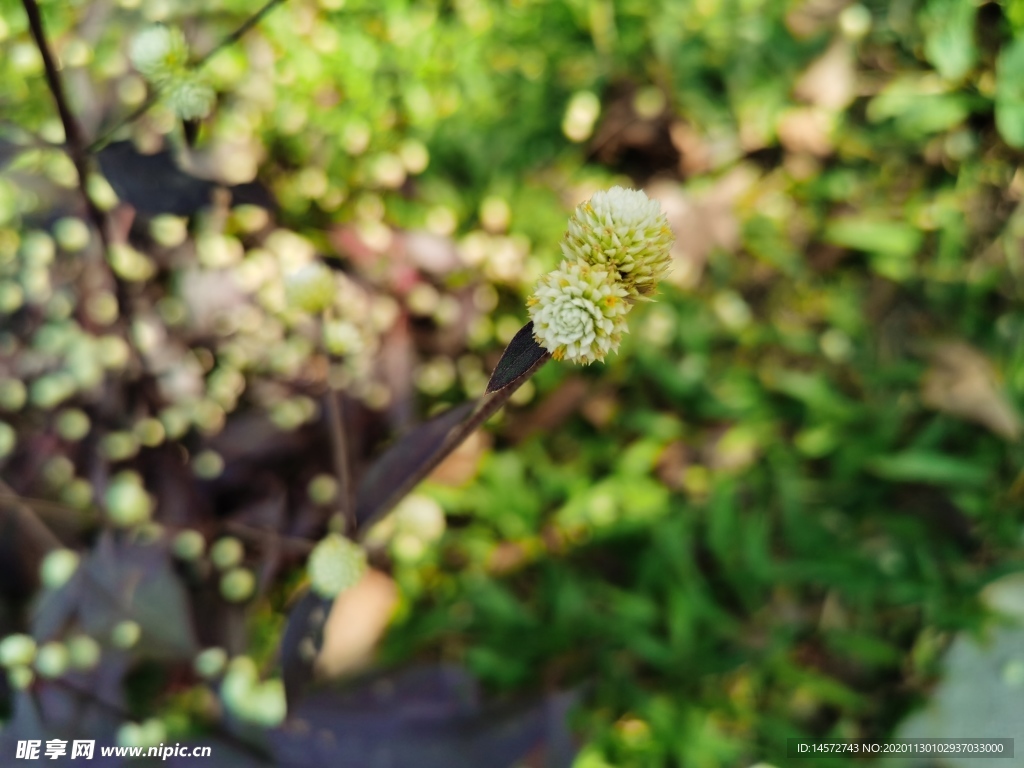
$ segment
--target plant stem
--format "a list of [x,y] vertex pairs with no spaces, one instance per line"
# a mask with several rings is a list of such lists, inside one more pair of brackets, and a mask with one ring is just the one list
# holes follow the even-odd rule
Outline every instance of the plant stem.
[[76,169],[78,176],[79,187],[86,204],[90,216],[105,247],[108,243],[107,220],[105,215],[93,202],[88,193],[88,182],[90,170],[90,156],[83,132],[68,103],[58,68],[47,39],[41,13],[36,0],[22,0],[32,35],[43,61],[48,87],[56,104],[65,135],[67,150]]
[[329,385],[324,397],[328,413],[336,477],[341,487],[339,498],[339,502],[344,520],[349,531],[355,531],[356,524],[353,500],[354,496],[349,465],[349,455],[344,426],[341,401],[342,393]]

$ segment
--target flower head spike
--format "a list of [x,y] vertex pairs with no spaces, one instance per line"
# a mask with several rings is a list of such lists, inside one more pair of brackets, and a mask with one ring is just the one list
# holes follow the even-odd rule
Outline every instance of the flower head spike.
[[160,24],[155,24],[141,31],[132,41],[130,52],[131,61],[137,70],[148,80],[157,85],[161,85],[176,77],[188,66],[189,50],[183,34],[179,29]]
[[627,289],[618,279],[614,271],[604,267],[575,262],[564,261],[558,269],[542,277],[534,294],[528,302],[530,316],[534,324],[534,334],[539,344],[552,353],[553,357],[588,364],[594,361],[602,361],[607,354],[616,350],[626,329],[625,316],[631,306],[627,299]]
[[636,299],[652,294],[658,282],[668,271],[670,260],[670,249],[674,241],[674,236],[658,201],[649,199],[643,191],[628,189],[616,186],[607,191],[598,191],[589,201],[579,205],[569,221],[568,229],[562,244],[562,251],[566,258],[594,265],[607,265],[617,271],[631,298]]

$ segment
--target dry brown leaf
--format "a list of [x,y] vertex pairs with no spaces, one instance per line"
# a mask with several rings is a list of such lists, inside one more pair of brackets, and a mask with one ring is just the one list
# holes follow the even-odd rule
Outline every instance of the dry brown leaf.
[[822,56],[815,60],[800,77],[795,86],[795,93],[799,98],[819,107],[834,111],[840,111],[846,108],[856,96],[855,56],[850,42],[844,38],[837,38]]
[[1021,426],[1020,417],[999,387],[995,370],[989,360],[974,348],[961,342],[949,342],[938,345],[932,352],[932,364],[922,379],[922,400],[928,406],[945,413],[980,424],[1006,439],[1015,440],[1020,436]]
[[339,595],[335,600],[325,625],[321,650],[316,658],[315,665],[318,675],[330,678],[337,677],[366,666],[372,659],[373,652],[391,619],[398,600],[398,591],[393,579],[380,571],[369,569],[361,581],[353,588]]
[[786,149],[792,152],[805,153],[824,158],[834,150],[831,138],[832,117],[829,112],[820,108],[805,107],[788,110],[782,115],[777,128],[780,141]]
[[756,180],[756,173],[749,167],[739,166],[720,179],[714,186],[698,195],[687,192],[681,185],[671,182],[656,182],[646,189],[650,197],[659,201],[671,227],[677,236],[672,252],[672,270],[665,280],[681,288],[690,289],[699,283],[707,258],[715,248],[731,252],[739,246],[740,230],[734,207],[736,199]]
[[489,433],[482,430],[478,430],[473,433],[439,464],[429,477],[430,481],[449,486],[463,486],[475,477],[482,457],[490,446],[491,441]]

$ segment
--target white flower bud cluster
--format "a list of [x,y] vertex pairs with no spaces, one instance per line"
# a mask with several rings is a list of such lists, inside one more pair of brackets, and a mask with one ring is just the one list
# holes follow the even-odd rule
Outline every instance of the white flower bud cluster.
[[625,318],[633,303],[647,298],[668,270],[674,237],[658,202],[649,199],[643,191],[615,187],[596,193],[590,200],[578,206],[570,220],[562,246],[564,258],[558,269],[544,276],[528,303],[536,341],[556,358],[586,364],[603,360],[608,353],[617,350],[623,332],[627,331]]
[[179,29],[160,24],[155,24],[143,30],[132,41],[130,55],[133,65],[158,91],[179,118],[186,120],[196,120],[207,116],[211,110],[216,98],[215,92],[201,72],[189,66],[189,49],[183,34]]

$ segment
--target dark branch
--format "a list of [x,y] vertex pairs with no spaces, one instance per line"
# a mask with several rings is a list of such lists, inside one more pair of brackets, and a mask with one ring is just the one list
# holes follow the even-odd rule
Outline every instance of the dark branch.
[[65,135],[67,150],[78,174],[79,186],[88,209],[90,217],[97,228],[102,242],[106,245],[108,236],[105,215],[93,202],[88,193],[88,182],[90,170],[89,153],[83,132],[68,103],[55,59],[50,49],[39,7],[35,0],[22,0],[33,38],[43,60],[47,84],[56,104]]

